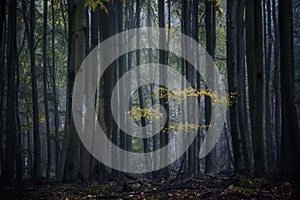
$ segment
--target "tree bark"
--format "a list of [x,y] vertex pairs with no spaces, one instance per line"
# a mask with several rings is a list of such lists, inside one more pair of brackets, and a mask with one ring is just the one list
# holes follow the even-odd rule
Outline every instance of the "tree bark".
[[16,39],[16,12],[15,12],[17,8],[15,0],[12,0],[8,6],[8,42],[7,46],[8,56],[7,60],[8,64],[7,63],[8,68],[7,77],[7,95],[6,128],[6,150],[4,171],[3,176],[4,174],[4,179],[7,183],[11,183],[13,181],[15,173],[14,168],[15,164],[14,163],[16,147],[16,126],[15,115],[16,117],[15,110],[15,77],[16,63],[17,53],[16,48],[17,50]]
[[263,54],[262,31],[262,8],[261,1],[257,0],[252,1],[248,0],[246,2],[246,44],[247,66],[248,72],[249,102],[251,123],[252,141],[254,161],[254,173],[257,175],[263,175],[265,168],[265,152],[264,147],[263,110]]
[[[205,2],[205,14],[206,36],[206,50],[213,60],[214,60],[216,47],[216,14],[215,5],[214,7],[215,2],[207,0]],[[210,153],[206,156],[205,161],[205,173],[214,173],[216,170],[216,151],[215,146]],[[212,103],[211,98],[207,96],[205,96],[205,124],[208,125],[211,123],[211,115],[212,107],[211,109]],[[205,70],[207,80],[206,80],[208,85],[215,85],[213,84],[212,84],[214,80],[214,70],[209,68],[213,66],[209,65],[210,61],[207,61]],[[214,88],[210,88],[213,92]],[[210,81],[210,84],[207,82]]]
[[[166,121],[161,132],[160,133],[160,148],[161,148],[168,144],[168,138],[169,118],[169,110],[168,97],[162,97],[164,98],[160,98],[160,105],[162,105],[166,112]],[[165,28],[165,4],[164,0],[158,0],[158,15],[159,27],[161,28]],[[159,73],[159,82],[165,87],[162,87],[166,89],[167,83],[167,72],[163,69],[165,68],[160,68]],[[160,50],[159,53],[159,64],[167,65],[168,62],[167,57],[167,52]],[[159,43],[160,49],[166,46],[166,34],[164,30],[159,37]],[[160,170],[160,176],[163,177],[168,177],[168,168],[166,167]],[[167,157],[161,155],[160,159],[160,163],[163,163],[166,159],[167,161]],[[160,91],[160,95],[158,96],[166,96],[166,91]]]
[[3,121],[4,93],[4,89],[5,81],[4,83],[5,78],[4,75],[4,71],[5,67],[4,62],[5,56],[4,58],[5,44],[5,33],[6,25],[5,27],[6,21],[6,0],[1,0],[0,3],[0,78],[1,76],[0,85],[0,145],[0,166],[1,169],[0,172],[1,175],[4,169],[4,158],[3,145],[3,140],[4,130]]
[[27,4],[25,0],[22,0],[23,18],[24,18],[25,26],[25,30],[27,34],[28,42],[28,47],[30,55],[31,72],[32,100],[33,123],[33,130],[34,152],[33,176],[32,179],[38,181],[41,177],[41,149],[39,129],[39,110],[38,99],[37,78],[37,74],[35,54],[35,40],[34,36],[35,30],[35,21],[36,23],[35,14],[35,1],[33,0],[30,1],[30,13],[29,20],[28,22],[28,17],[26,14],[27,8]]
[[281,154],[282,174],[290,178],[300,178],[300,170],[299,172],[300,163],[299,159],[300,155],[298,128],[296,112],[294,98],[294,58],[293,29],[292,6],[292,0],[285,1],[279,0],[279,17],[280,43],[280,65],[281,79],[282,119],[282,137]]
[[50,177],[51,163],[51,145],[50,130],[49,115],[48,96],[48,89],[47,82],[48,78],[47,65],[47,26],[48,4],[47,6],[48,1],[46,0],[44,0],[44,13],[43,32],[43,78],[44,106],[45,117],[46,121],[45,120],[46,126],[47,148],[47,160],[46,177],[48,178]]
[[55,17],[54,0],[51,1],[52,19],[52,66],[51,70],[52,74],[51,73],[52,79],[52,84],[53,102],[54,108],[53,112],[54,116],[54,125],[55,145],[55,168],[57,171],[58,167],[60,155],[59,138],[59,116],[58,111],[59,113],[58,107],[59,101],[57,88],[56,81],[56,76],[55,57]]

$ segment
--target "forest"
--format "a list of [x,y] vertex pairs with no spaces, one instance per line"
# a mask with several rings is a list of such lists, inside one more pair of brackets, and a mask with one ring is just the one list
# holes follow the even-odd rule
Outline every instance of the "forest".
[[300,0],[87,0],[0,0],[0,199],[300,199]]

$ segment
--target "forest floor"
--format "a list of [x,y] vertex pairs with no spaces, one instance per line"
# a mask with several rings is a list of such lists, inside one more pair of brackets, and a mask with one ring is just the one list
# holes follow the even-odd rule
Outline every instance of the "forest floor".
[[42,182],[37,184],[27,181],[9,186],[4,184],[0,188],[0,200],[8,199],[10,200],[17,199],[54,199],[52,200],[61,199],[65,200],[82,199],[252,199],[278,199],[282,200],[287,199],[300,199],[300,183],[296,183],[277,179],[269,180],[262,178],[250,179],[243,176],[237,176],[230,178],[219,176],[206,176],[188,178],[183,180],[170,179],[157,181],[146,180],[144,179],[138,180],[111,181],[104,184],[100,184],[95,182],[87,184],[73,183],[67,184],[52,182]]

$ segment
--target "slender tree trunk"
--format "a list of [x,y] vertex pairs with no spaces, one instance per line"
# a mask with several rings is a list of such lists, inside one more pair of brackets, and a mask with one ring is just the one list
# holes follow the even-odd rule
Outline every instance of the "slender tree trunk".
[[48,74],[47,69],[47,26],[48,4],[47,6],[48,0],[44,0],[44,11],[43,34],[43,80],[44,100],[44,107],[46,123],[46,127],[47,147],[47,162],[46,177],[48,178],[50,177],[51,163],[51,146],[50,129],[49,116],[48,97],[48,90],[47,83],[48,77],[47,79]]
[[[95,11],[91,11],[91,20],[90,25],[91,31],[90,29],[91,36],[91,40],[90,51],[91,51],[98,45],[99,39],[98,35],[99,33],[99,15],[100,9],[98,6]],[[101,165],[101,163],[98,163],[97,159],[92,156],[90,156],[91,163],[90,170],[90,174],[96,181],[97,173],[97,165]],[[95,63],[99,62],[99,60],[98,59],[93,62]],[[91,126],[95,127],[95,125],[93,122]],[[98,173],[101,173],[102,169],[101,171]],[[92,80],[91,82],[93,82]],[[96,96],[97,98],[97,95]],[[93,136],[94,138],[94,135]]]
[[17,181],[21,181],[23,177],[23,164],[22,153],[23,149],[22,142],[22,137],[21,122],[20,117],[19,98],[20,79],[20,70],[19,59],[19,55],[17,52],[16,63],[16,77],[15,96],[15,100],[16,112],[15,110],[16,116],[16,128],[17,136],[16,155],[16,160],[15,158],[16,166],[16,179]]
[[[229,0],[227,3],[227,71],[228,81],[228,92],[233,94],[237,92],[237,84],[238,86],[237,79],[238,78],[237,71],[237,45],[236,41],[237,31],[237,24],[236,20],[237,8],[237,1],[233,0]],[[234,162],[233,164],[236,171],[241,173],[242,167],[242,159],[241,148],[240,137],[241,139],[240,131],[238,109],[238,103],[236,99],[231,99],[231,105],[229,108],[230,127],[232,142]]]
[[[187,35],[188,33],[188,25],[187,23],[189,22],[188,13],[188,1],[183,1],[182,6],[182,18],[181,22],[182,32]],[[181,76],[182,74],[181,83],[181,90],[183,90],[185,89],[186,81],[184,77],[186,74],[186,64],[188,64],[182,57],[181,62]],[[183,169],[184,176],[188,176],[189,175],[188,172],[188,152],[184,152],[183,157],[182,155],[182,160],[181,164]],[[183,102],[181,104],[181,122],[182,124],[186,123],[186,114],[187,116],[186,109],[186,104],[187,103]],[[182,139],[184,143],[186,141],[186,137],[184,132],[182,135]],[[183,50],[185,48],[185,44],[183,43],[182,42],[182,46]],[[182,97],[183,98],[184,98],[183,94]]]
[[263,175],[265,168],[265,152],[264,147],[263,110],[263,54],[262,31],[262,6],[260,0],[255,0],[253,1],[246,1],[246,41],[247,63],[248,75],[249,99],[250,115],[251,121],[252,141],[254,160],[254,173],[257,175]]
[[56,176],[57,180],[72,180],[77,179],[78,165],[78,149],[79,143],[78,138],[74,124],[72,116],[72,94],[73,86],[75,79],[75,59],[76,39],[75,41],[76,35],[76,16],[77,12],[76,8],[77,4],[75,4],[75,0],[68,0],[69,28],[68,59],[68,68],[67,87],[66,110],[65,130],[63,138],[63,148],[61,158],[60,157],[59,169]]
[[28,39],[29,43],[31,66],[31,73],[32,95],[32,108],[33,112],[34,140],[34,164],[33,179],[38,180],[41,178],[41,146],[40,142],[39,125],[39,103],[38,99],[37,78],[37,73],[35,57],[35,50],[34,46],[35,42],[34,36],[35,30],[35,2],[36,1],[32,0],[30,2],[30,33],[28,32],[30,39]]
[[0,163],[1,161],[0,165],[1,171],[0,169],[0,174],[2,174],[4,167],[4,162],[3,143],[4,128],[3,123],[3,108],[4,100],[3,102],[4,96],[4,79],[5,81],[4,73],[4,69],[5,67],[4,62],[5,56],[4,58],[5,46],[5,35],[6,25],[5,27],[6,21],[6,0],[1,0],[0,3],[0,79],[1,77],[0,84]]
[[52,71],[51,69],[52,75],[52,91],[53,95],[54,113],[54,124],[55,144],[55,169],[58,170],[58,167],[60,155],[59,138],[59,120],[58,107],[59,101],[57,88],[56,81],[56,76],[55,57],[55,17],[54,0],[51,1],[52,19]]
[[[128,14],[127,15],[129,16],[126,22],[126,27],[127,29],[131,29],[132,24],[133,20],[133,2],[131,1],[126,1],[126,10]],[[128,134],[126,134],[126,150],[128,151],[132,151],[132,136]],[[133,56],[132,52],[128,52],[127,63],[128,67],[128,71],[131,70],[132,66],[132,56]],[[126,90],[126,95],[130,95],[131,89],[130,85]],[[130,38],[128,38],[128,46],[131,47],[132,43],[132,39]],[[126,162],[126,167],[131,165],[130,164],[129,161],[127,164]],[[130,80],[131,76],[129,73],[129,78]],[[131,108],[131,103],[129,106],[130,110]],[[130,129],[131,127],[129,126],[128,128]]]
[[[30,130],[28,130],[27,133],[27,156],[28,160],[27,169],[27,175],[28,173],[31,177],[33,173],[33,166],[32,151],[32,147],[31,143],[32,139],[32,135]],[[29,121],[29,117],[27,114],[26,121],[27,119],[27,121],[28,126],[30,122]]]
[[[141,117],[141,122],[143,138],[143,147],[144,153],[148,153],[149,152],[149,148],[147,136],[146,123],[146,119],[145,117]],[[138,30],[136,39],[137,41],[136,60],[136,64],[138,67],[141,63],[141,53],[140,49],[139,49],[141,45],[140,37],[140,33]],[[140,28],[141,25],[140,24],[141,19],[140,18],[141,8],[141,4],[140,0],[137,0],[136,3],[136,10],[137,8],[136,17],[137,15],[136,22],[136,28]],[[138,90],[138,96],[140,109],[144,110],[145,106],[143,91],[142,87],[139,87]],[[136,76],[137,78],[137,84],[140,85],[141,83],[141,81],[140,68],[137,68]],[[145,161],[147,169],[149,169],[150,165],[150,161],[148,158],[148,156],[145,156]]]
[[248,120],[247,109],[246,92],[246,86],[245,51],[245,25],[244,27],[245,17],[244,13],[245,9],[245,0],[239,0],[237,3],[237,18],[236,16],[237,24],[237,40],[236,45],[237,45],[236,49],[237,59],[236,63],[237,71],[237,99],[239,127],[242,145],[243,156],[244,160],[244,167],[246,171],[250,172],[251,166],[249,151],[249,141],[247,136],[249,135]]
[[273,153],[273,139],[271,125],[271,120],[270,99],[270,76],[271,71],[272,41],[272,35],[271,14],[271,1],[267,0],[266,8],[265,13],[265,18],[267,18],[265,26],[266,27],[265,38],[266,43],[265,50],[266,50],[265,55],[265,108],[265,117],[266,125],[265,123],[266,135],[267,159],[267,166],[270,172],[271,172],[275,169],[273,169],[275,162],[274,164],[274,159],[275,155]]
[[[198,42],[199,42],[199,21],[198,23],[199,1],[197,0],[193,0],[192,5],[193,3],[192,20],[192,33],[191,35],[194,40]],[[198,152],[200,143],[198,135],[197,135],[192,145],[193,145],[194,150],[193,154],[194,160],[194,175],[196,176],[200,174],[199,163]],[[193,87],[197,89],[200,89],[200,82],[199,80],[200,78],[197,72],[193,67],[194,78],[193,76]],[[197,119],[198,120],[193,120],[193,123],[199,125],[199,117],[193,116],[193,119]],[[199,49],[197,49],[195,53],[197,56],[199,53]],[[200,105],[199,100],[200,102],[200,97],[198,97],[198,106]],[[200,108],[199,107],[197,108],[193,108],[198,112]],[[198,131],[197,129],[197,133],[200,134],[201,129],[199,129]],[[199,65],[199,61],[197,58],[196,64]]]
[[26,31],[28,39],[28,47],[30,55],[31,73],[32,98],[33,125],[33,130],[34,152],[34,156],[33,175],[33,179],[38,181],[41,177],[41,148],[39,130],[39,108],[38,101],[37,78],[37,73],[35,55],[35,41],[34,37],[35,29],[35,1],[33,0],[30,1],[30,13],[29,20],[28,22],[28,17],[26,14],[27,8],[27,4],[25,0],[22,0],[23,18],[24,18],[25,26]]
[[294,97],[294,52],[293,35],[292,0],[285,1],[279,0],[279,17],[280,43],[280,66],[281,78],[282,118],[282,137],[281,154],[282,174],[290,178],[300,178],[300,173],[299,169],[300,165],[299,156],[300,158],[300,153],[298,129],[298,125],[295,106]]
[[[164,125],[162,126],[164,127],[160,134],[160,148],[161,148],[168,144],[168,138],[169,118],[169,110],[168,97],[163,97],[165,98],[160,98],[160,105],[162,105],[166,112],[166,121]],[[158,0],[158,13],[159,27],[164,28],[165,28],[165,5],[164,0]],[[162,85],[167,86],[167,72],[163,69],[165,68],[160,68],[159,73],[159,81]],[[165,51],[161,50],[159,52],[159,63],[165,65],[167,65],[168,61],[167,58],[167,54]],[[159,43],[160,49],[166,46],[166,34],[164,31],[159,37]],[[160,170],[160,175],[163,177],[168,177],[168,168],[166,167]],[[168,158],[161,155],[160,159],[160,163],[163,163]],[[161,91],[159,96],[166,96],[166,91]]]
[[[215,55],[216,43],[216,17],[215,2],[207,0],[205,2],[205,14],[206,36],[206,50],[213,60],[214,60]],[[205,173],[214,173],[216,170],[216,150],[214,147],[211,152],[206,156],[205,161]],[[208,125],[211,123],[211,110],[212,112],[211,103],[211,98],[207,96],[205,96],[205,124]],[[206,72],[207,82],[209,81],[213,83],[214,75],[214,70],[208,68],[212,67],[207,63],[211,63],[207,60],[206,67]],[[209,85],[214,85],[214,84],[212,84],[206,83]],[[210,89],[214,90],[214,88],[210,88]]]
[[277,15],[276,8],[276,4],[275,0],[272,0],[272,6],[273,10],[272,15],[273,19],[274,35],[275,36],[274,41],[274,57],[273,55],[274,63],[274,78],[273,82],[275,97],[275,104],[273,109],[275,114],[274,117],[274,121],[275,125],[274,130],[275,128],[276,152],[276,171],[277,173],[281,171],[281,155],[280,151],[281,147],[280,142],[281,144],[281,105],[280,84],[280,72],[279,61],[280,57],[279,46],[279,28]]
[[[120,110],[119,114],[120,124],[122,127],[126,126],[126,117],[127,117],[123,111],[124,111],[126,105],[127,104],[121,100],[125,98],[127,88],[123,87],[119,87],[119,99],[122,101],[119,101],[119,110]],[[122,2],[118,0],[117,5],[117,11],[118,9],[117,16],[117,25],[118,33],[122,32],[124,29],[123,16],[124,18],[123,6]],[[118,77],[119,79],[125,74],[126,70],[126,56],[122,55],[118,60]],[[120,136],[120,148],[126,150],[126,133],[122,130],[120,128],[119,132]],[[124,170],[125,168],[126,170],[126,153],[124,152],[125,153],[120,155],[120,163]],[[123,43],[125,38],[119,37],[118,40],[119,43]]]
[[13,181],[15,173],[14,168],[14,164],[16,145],[16,137],[15,104],[15,80],[16,60],[17,56],[16,33],[16,0],[11,0],[8,6],[8,37],[7,50],[8,54],[7,63],[7,77],[7,95],[6,128],[6,151],[4,171],[3,176],[4,174],[4,179],[7,183],[11,183]]
[[[107,137],[112,139],[113,133],[113,118],[111,108],[111,95],[113,90],[115,77],[114,75],[115,69],[115,65],[111,64],[105,71],[103,74],[101,82],[99,91],[100,95],[100,100],[101,104],[99,106],[101,113],[98,114],[102,116],[99,118],[102,122],[101,126],[104,131],[107,135]],[[112,3],[111,2],[106,4],[108,10],[109,11],[107,12],[112,14],[107,14],[102,10],[100,14],[101,24],[100,22],[101,34],[101,41],[103,41],[108,38],[114,34],[114,24],[113,9]],[[113,162],[116,162],[116,156],[111,159],[115,159]],[[115,135],[114,137],[114,141],[111,141],[115,143]],[[111,51],[113,52],[108,52],[112,54],[115,52]],[[104,59],[106,59],[105,56]]]

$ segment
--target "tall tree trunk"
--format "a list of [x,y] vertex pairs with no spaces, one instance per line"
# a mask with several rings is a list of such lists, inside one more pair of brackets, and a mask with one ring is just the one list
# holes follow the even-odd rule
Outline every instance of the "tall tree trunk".
[[48,178],[50,177],[51,163],[51,145],[50,130],[49,115],[48,96],[48,88],[47,83],[48,79],[47,64],[47,30],[48,22],[47,24],[48,6],[48,0],[44,0],[44,11],[43,34],[43,78],[44,106],[45,115],[46,123],[46,127],[47,147],[47,160],[46,177]]
[[[227,46],[227,71],[228,81],[228,87],[229,93],[236,93],[238,88],[237,87],[238,83],[237,82],[238,75],[237,74],[237,43],[236,39],[237,33],[237,23],[236,19],[237,9],[237,0],[229,0],[227,3]],[[231,105],[229,108],[230,127],[232,142],[234,162],[233,164],[236,171],[241,173],[242,167],[242,161],[241,146],[240,139],[241,139],[239,122],[238,103],[236,99],[232,99]]]
[[30,39],[28,39],[29,43],[30,54],[31,66],[31,73],[32,95],[32,108],[33,112],[34,140],[34,164],[33,175],[33,179],[38,180],[41,178],[41,146],[40,142],[39,125],[39,103],[38,98],[37,77],[37,73],[35,57],[35,50],[34,46],[35,42],[34,36],[35,32],[35,21],[36,23],[35,14],[35,2],[36,1],[32,0],[30,2],[30,33],[28,32],[29,36],[30,34]]
[[3,123],[3,108],[4,100],[3,102],[4,96],[4,78],[5,80],[4,73],[4,69],[5,67],[4,62],[5,56],[4,58],[5,46],[5,32],[6,26],[5,28],[6,20],[6,0],[1,0],[0,3],[0,80],[0,128],[0,165],[1,171],[0,169],[0,174],[2,174],[4,167],[4,162],[3,143],[4,128]]
[[[143,138],[143,147],[144,153],[148,153],[149,152],[149,148],[147,136],[146,123],[146,118],[141,116],[141,122]],[[138,67],[141,63],[141,53],[140,49],[139,49],[141,45],[140,33],[138,30],[136,38],[137,42],[136,59],[136,64]],[[136,10],[137,8],[136,15],[136,28],[140,28],[141,24],[140,14],[141,12],[141,5],[142,7],[140,0],[137,0],[136,3]],[[145,106],[143,91],[142,87],[139,87],[138,90],[138,96],[140,109],[144,110]],[[141,83],[141,81],[140,68],[137,68],[136,74],[137,80],[137,84],[140,85]],[[148,156],[145,156],[145,160],[147,171],[149,171],[150,163],[150,159],[149,161]]]
[[267,22],[264,26],[266,27],[265,38],[265,91],[265,117],[266,125],[265,123],[266,135],[267,159],[267,166],[270,172],[272,172],[273,171],[275,154],[274,156],[273,151],[273,139],[271,125],[271,120],[270,99],[270,76],[271,71],[272,41],[272,34],[271,13],[271,1],[267,0],[265,12],[265,22]]
[[[113,131],[113,118],[111,108],[111,97],[114,85],[115,76],[114,75],[115,69],[115,65],[111,64],[105,71],[103,74],[100,86],[100,98],[102,98],[102,102],[99,109],[102,113],[98,113],[102,116],[99,118],[102,122],[101,126],[104,131],[107,135],[107,137],[113,139],[112,137]],[[105,4],[107,6],[108,12],[111,14],[106,14],[103,10],[101,11],[100,15],[101,23],[100,21],[101,35],[101,41],[105,40],[114,34],[114,24],[113,9],[112,2]],[[113,52],[108,52],[112,54],[115,52],[111,51]],[[104,59],[106,59],[105,56]],[[112,158],[115,159],[115,157]],[[113,161],[116,162],[116,160]],[[112,141],[115,142],[117,141]]]
[[[90,51],[91,51],[98,45],[99,39],[98,35],[99,33],[99,15],[100,9],[98,6],[95,11],[91,11],[91,20],[90,25],[91,31],[90,29],[91,36],[91,40]],[[97,159],[92,156],[90,156],[91,163],[90,170],[90,175],[96,180],[97,176],[98,175],[98,177],[101,172],[102,174],[102,170],[98,170],[100,171],[98,172],[97,168],[98,165],[102,165],[102,163],[98,162]],[[93,62],[95,63],[99,62],[99,60],[98,59]],[[95,127],[94,123],[93,122],[91,126]],[[91,82],[93,82],[92,80]],[[89,103],[88,101],[87,103]],[[90,88],[91,90],[91,87]]]
[[16,154],[16,160],[15,158],[16,166],[16,179],[17,181],[21,181],[23,177],[23,158],[22,160],[23,154],[22,137],[21,122],[20,117],[19,98],[20,78],[20,70],[19,59],[19,55],[17,52],[16,63],[16,77],[15,96],[15,101],[16,110],[15,108],[16,118],[16,131],[17,135]]
[[56,76],[55,57],[55,17],[54,0],[51,1],[52,19],[52,69],[51,67],[52,85],[53,100],[54,110],[54,124],[55,144],[55,169],[58,170],[59,159],[60,157],[59,136],[59,120],[58,107],[59,101],[57,88],[56,83]]
[[275,0],[272,0],[272,15],[273,19],[274,35],[274,57],[273,55],[274,63],[274,78],[273,82],[275,99],[275,104],[273,109],[275,114],[274,115],[274,120],[275,128],[274,126],[275,132],[275,137],[276,143],[275,141],[276,147],[276,171],[277,173],[281,171],[281,155],[280,151],[281,147],[280,148],[281,138],[281,104],[280,83],[280,72],[279,61],[280,57],[279,46],[279,28],[277,15],[276,8],[276,4]]
[[16,60],[17,56],[16,33],[16,0],[11,0],[8,6],[8,39],[7,50],[8,54],[7,63],[7,68],[8,72],[7,73],[7,95],[6,128],[6,151],[4,171],[3,176],[4,174],[4,180],[9,183],[13,181],[15,173],[14,168],[14,164],[16,144],[16,137],[15,104],[15,80]]
[[244,24],[245,20],[245,13],[244,15],[245,7],[245,0],[238,0],[237,3],[237,15],[236,19],[237,25],[237,40],[236,45],[237,45],[236,49],[237,59],[236,63],[237,71],[237,91],[238,95],[237,96],[239,128],[241,138],[243,155],[244,160],[244,164],[243,168],[250,173],[251,166],[249,150],[250,147],[248,137],[249,134],[247,108],[246,84],[245,53],[245,28]]
[[35,1],[33,0],[30,1],[30,13],[29,20],[28,22],[28,17],[26,14],[27,8],[27,4],[25,0],[22,0],[23,17],[25,24],[25,30],[27,34],[28,42],[28,47],[30,55],[31,73],[32,98],[33,125],[33,130],[34,152],[34,156],[33,175],[33,179],[38,181],[41,177],[41,148],[39,130],[39,109],[38,101],[37,78],[37,73],[35,55],[35,39],[34,41],[35,25],[36,20],[35,17]]
[[282,115],[282,137],[281,154],[282,174],[290,178],[300,178],[300,170],[299,172],[300,163],[299,159],[300,155],[298,128],[296,112],[294,98],[294,56],[293,31],[292,4],[292,0],[279,0],[279,17],[280,43],[280,61],[281,83]]
[[[76,26],[77,6],[77,1],[73,0],[68,0],[69,28],[69,32],[68,55],[68,69],[67,86],[66,109],[66,115],[65,130],[63,138],[63,148],[61,158],[60,157],[59,169],[57,173],[57,180],[73,180],[77,179],[78,167],[78,156],[79,142],[74,123],[72,116],[72,94],[73,86],[75,79],[76,70],[75,66],[76,44]],[[82,2],[82,0],[78,2]]]
[[[76,74],[80,67],[80,66],[84,60],[88,51],[88,46],[87,48],[88,42],[89,44],[87,33],[88,35],[88,29],[87,22],[90,20],[86,18],[89,16],[85,13],[87,13],[87,9],[84,5],[84,1],[77,4],[81,7],[79,8],[78,9],[76,20],[76,34],[77,36],[76,47],[75,66]],[[81,141],[80,143],[80,154],[79,177],[83,182],[87,181],[90,177],[90,168],[89,170],[90,157],[89,153],[82,143]],[[88,81],[90,77],[92,77],[92,75],[87,73],[85,76]],[[89,84],[85,84],[87,88],[87,86]],[[91,88],[93,87],[88,87]]]
[[[188,26],[187,24],[189,20],[188,19],[188,1],[183,1],[182,6],[182,11],[181,28],[183,33],[187,35],[188,31]],[[181,76],[182,74],[181,83],[181,90],[183,90],[185,89],[186,81],[184,77],[186,74],[186,65],[187,63],[182,57],[181,62]],[[188,176],[188,152],[184,152],[181,163],[183,170],[184,176]],[[181,122],[183,125],[186,121],[186,104],[187,103],[183,102],[181,104]],[[185,142],[186,138],[185,134],[183,132],[182,137],[183,142]],[[185,45],[183,42],[181,48],[185,49]],[[184,98],[183,94],[182,97],[183,98]]]
[[[166,112],[166,121],[164,125],[163,124],[163,129],[160,133],[160,148],[161,148],[168,144],[168,138],[169,118],[169,110],[168,97],[166,97],[166,91],[160,91],[160,95],[158,96],[165,96],[162,98],[160,98],[160,105],[162,105]],[[165,28],[165,4],[164,0],[158,0],[158,13],[159,27],[164,28]],[[164,68],[160,68],[159,73],[159,81],[162,85],[167,86],[167,73]],[[168,63],[167,56],[167,52],[160,50],[159,52],[159,64],[167,65]],[[162,47],[166,47],[166,34],[164,30],[159,37],[159,44],[161,50]],[[160,174],[163,178],[168,176],[168,168],[166,167],[160,170]],[[168,158],[162,155],[161,155],[160,159],[160,163],[165,163],[163,162]]]
[[[131,29],[132,28],[133,16],[133,2],[131,1],[126,1],[126,7],[127,15],[129,16],[127,20],[126,21],[126,27],[127,29]],[[126,134],[126,150],[128,151],[132,151],[132,136],[128,134]],[[127,63],[127,69],[128,71],[131,70],[132,66],[132,58],[133,54],[132,52],[128,52]],[[130,85],[127,89],[126,87],[126,95],[130,95],[131,90],[131,86]],[[132,43],[132,39],[130,38],[128,38],[128,48],[131,48]],[[130,166],[130,164],[128,161],[126,164],[126,167]],[[130,110],[131,108],[131,103],[129,106]],[[130,73],[129,75],[129,79],[131,77]],[[129,131],[131,127],[129,125]]]
[[[124,14],[123,9],[123,5],[121,1],[117,1],[117,25],[118,33],[124,31],[124,24],[123,20]],[[119,80],[125,73],[126,71],[126,56],[124,55],[118,59],[118,76]],[[126,134],[124,131],[120,129],[119,131],[120,137],[120,148],[126,150]],[[127,117],[124,112],[119,112],[120,125],[123,127],[126,125],[126,117]],[[121,100],[125,98],[127,88],[123,87],[119,87],[119,99]],[[126,153],[124,152],[125,153],[120,155],[120,163],[124,170],[125,168],[126,170]],[[120,111],[124,111],[126,104],[125,102],[119,101],[119,109]],[[119,43],[123,43],[125,38],[119,37],[118,40]]]
[[[215,55],[216,43],[216,17],[215,2],[213,1],[206,0],[205,3],[205,14],[206,36],[206,50],[213,60],[214,60]],[[205,161],[205,173],[214,173],[216,170],[216,150],[214,147],[211,152],[206,156]],[[211,98],[207,96],[205,96],[205,124],[208,125],[211,123],[211,110],[212,112],[211,103]],[[209,67],[213,67],[208,64],[211,61],[207,61],[205,69],[206,72],[207,82],[209,81],[213,83],[214,75],[214,70]],[[206,83],[209,85],[214,85],[214,84]],[[213,88],[209,88],[213,90],[215,89]]]
[[251,124],[252,137],[252,141],[254,161],[254,173],[257,175],[263,175],[265,168],[265,152],[264,147],[263,110],[263,54],[262,31],[262,5],[260,0],[255,0],[253,1],[246,1],[246,42],[247,64],[248,73],[249,101]]

